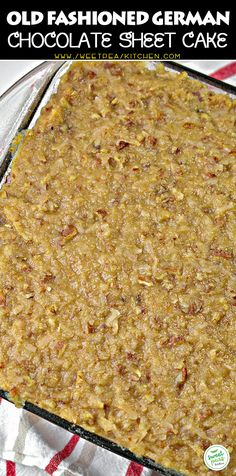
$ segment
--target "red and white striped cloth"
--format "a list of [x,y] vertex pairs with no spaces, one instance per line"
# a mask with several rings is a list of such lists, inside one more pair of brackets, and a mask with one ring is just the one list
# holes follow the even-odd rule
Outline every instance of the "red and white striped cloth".
[[236,86],[236,61],[220,60],[190,60],[186,61],[178,61],[179,63],[189,67],[203,73],[211,76],[215,78]]
[[[158,476],[158,472],[152,471],[136,463],[115,455],[84,440],[24,410],[15,408],[14,405],[2,400],[0,406],[0,476],[41,476],[45,475],[64,476]],[[236,86],[236,61],[182,61],[185,65],[214,77],[228,82]]]
[[45,475],[62,476],[149,476],[158,476],[158,473],[152,471],[134,462],[129,461],[82,439],[78,436],[70,433],[28,412],[21,409],[17,409],[14,405],[2,399],[0,407],[0,454],[2,459],[0,461],[0,476],[41,476]]

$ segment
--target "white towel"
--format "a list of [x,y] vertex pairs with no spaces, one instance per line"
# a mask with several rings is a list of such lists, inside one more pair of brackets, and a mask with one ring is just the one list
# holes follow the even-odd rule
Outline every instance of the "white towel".
[[[158,476],[158,472],[152,471],[137,464],[94,445],[24,410],[15,408],[14,405],[2,400],[0,407],[0,476],[41,476],[45,475],[62,476],[154,476]],[[192,61],[179,62],[189,67],[208,74],[216,72],[214,76],[236,86],[236,61]]]

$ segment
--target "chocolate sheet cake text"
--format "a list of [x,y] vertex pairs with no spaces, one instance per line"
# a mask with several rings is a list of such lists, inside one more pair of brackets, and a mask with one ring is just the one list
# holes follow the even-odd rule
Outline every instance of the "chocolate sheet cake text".
[[230,24],[230,11],[207,11],[203,13],[198,11],[157,11],[151,14],[146,11],[56,11],[52,10],[47,12],[35,11],[10,11],[5,18],[12,30],[7,39],[9,48],[38,49],[42,48],[51,49],[57,48],[61,50],[68,49],[102,49],[107,51],[118,48],[123,50],[132,49],[158,50],[163,49],[174,49],[178,43],[184,49],[196,49],[200,47],[207,49],[222,49],[227,47],[227,41],[228,37],[227,28]]

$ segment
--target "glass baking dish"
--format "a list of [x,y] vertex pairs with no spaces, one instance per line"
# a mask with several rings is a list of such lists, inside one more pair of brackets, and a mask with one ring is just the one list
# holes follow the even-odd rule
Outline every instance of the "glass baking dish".
[[[45,61],[23,77],[6,91],[0,98],[0,112],[2,120],[0,124],[0,186],[5,180],[10,171],[13,156],[10,148],[12,141],[17,134],[34,125],[39,115],[42,108],[48,101],[51,95],[55,92],[61,76],[67,69],[71,63],[70,61]],[[78,435],[94,444],[121,456],[134,461],[146,467],[156,471],[158,475],[169,476],[183,476],[173,469],[167,469],[150,459],[145,457],[138,457],[127,449],[111,441],[89,431],[37,406],[29,402],[25,402],[23,408],[58,426]],[[202,82],[215,92],[225,93],[236,99],[236,87],[227,84],[174,62],[165,61],[164,63],[167,69],[177,73],[186,71],[190,77]],[[0,389],[0,397],[10,401],[8,394],[4,389]],[[149,62],[148,67],[153,68],[153,63]]]

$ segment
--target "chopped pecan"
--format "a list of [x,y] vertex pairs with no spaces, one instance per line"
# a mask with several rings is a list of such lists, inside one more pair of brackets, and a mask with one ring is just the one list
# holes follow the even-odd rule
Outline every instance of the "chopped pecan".
[[125,126],[129,128],[130,127],[134,125],[134,122],[131,120],[127,120],[124,124]]
[[205,143],[209,142],[211,138],[209,137],[211,136],[205,136],[201,138],[201,141]]
[[129,101],[128,105],[130,106],[128,107],[135,108],[138,104],[138,100],[137,102],[134,98],[133,100]]
[[115,64],[111,62],[104,62],[103,65],[104,69],[111,69],[115,67]]
[[160,111],[160,112],[157,113],[156,117],[156,121],[160,122],[165,120],[166,116],[165,113]]
[[189,122],[187,122],[183,124],[183,128],[188,129],[192,129],[196,127],[196,124]]
[[213,255],[219,257],[221,257],[228,260],[232,259],[233,256],[231,251],[224,250],[220,249],[216,249],[214,250],[213,251]]
[[211,446],[211,442],[208,440],[206,440],[202,439],[201,442],[201,446],[204,451],[210,446]]
[[77,228],[72,224],[68,224],[61,232],[61,237],[59,241],[59,243],[62,247],[63,246],[67,243],[66,242],[70,240],[76,236],[78,232]]
[[188,377],[188,373],[187,368],[188,367],[184,366],[181,371],[181,374],[178,375],[176,379],[176,383],[177,387],[181,390],[186,382]]
[[126,369],[123,365],[119,364],[118,364],[116,368],[118,373],[121,375],[125,375],[126,371]]
[[188,375],[187,367],[183,367],[182,370],[183,383],[184,382],[186,382]]
[[54,349],[57,351],[61,350],[64,346],[64,341],[57,341],[54,346]]
[[113,67],[115,68],[111,69],[111,75],[114,76],[121,76],[123,75],[123,71],[122,68],[118,67]]
[[202,304],[197,302],[193,302],[189,304],[188,310],[188,314],[191,315],[195,315],[199,312],[200,312],[202,308]]
[[71,80],[73,80],[76,74],[76,71],[75,70],[71,70],[66,74],[68,74],[68,78]]
[[95,332],[95,327],[92,325],[88,323],[87,327],[89,335],[90,334],[91,334]]
[[49,274],[46,274],[42,280],[42,283],[45,284],[54,280],[55,278],[55,276],[51,273],[47,273]]
[[214,221],[217,226],[222,227],[226,224],[226,217],[224,214],[223,216],[219,216],[215,217]]
[[74,225],[68,225],[67,227],[62,230],[61,235],[65,237],[70,236],[73,232],[74,234],[75,229],[77,231]]
[[87,73],[87,75],[88,79],[92,79],[98,75],[94,72],[95,71],[89,70]]
[[152,146],[154,147],[157,143],[157,138],[153,136],[148,136],[147,139],[148,143]]
[[172,347],[177,344],[183,343],[184,341],[185,340],[183,336],[176,336],[172,335],[165,341],[161,344],[163,348],[164,347]]
[[205,420],[213,414],[213,413],[212,409],[208,408],[204,408],[199,412],[198,417],[198,419],[201,420]]
[[117,143],[117,144],[116,146],[118,150],[121,150],[127,147],[128,145],[129,147],[129,142],[121,140]]
[[203,99],[199,91],[193,91],[192,94],[198,98],[199,102],[202,102],[203,100]]
[[211,178],[215,178],[216,176],[216,174],[214,173],[208,172],[206,175],[206,177]]
[[135,361],[137,358],[135,353],[133,352],[127,352],[127,359],[133,361]]
[[146,373],[145,378],[147,382],[150,382],[151,380],[151,372],[149,371],[147,372]]
[[6,304],[6,298],[3,292],[1,290],[0,293],[0,306],[5,306]]
[[105,403],[104,406],[104,408],[105,416],[108,417],[110,410],[110,405]]
[[32,269],[32,267],[28,264],[23,264],[22,269],[21,267],[21,272],[26,273],[30,272]]
[[13,397],[16,397],[18,395],[18,391],[17,387],[13,387],[10,391],[10,395]]
[[117,161],[112,157],[111,156],[108,160],[108,165],[109,163],[110,167],[115,168],[117,165]]
[[96,210],[96,212],[97,214],[102,216],[104,219],[106,217],[108,213],[107,212],[107,211],[103,209],[100,209]]
[[155,323],[158,327],[161,327],[162,323],[162,322],[159,316],[157,315],[155,315],[153,319]]
[[94,162],[96,166],[100,166],[102,163],[102,161],[98,154],[97,154],[92,158],[94,158]]

